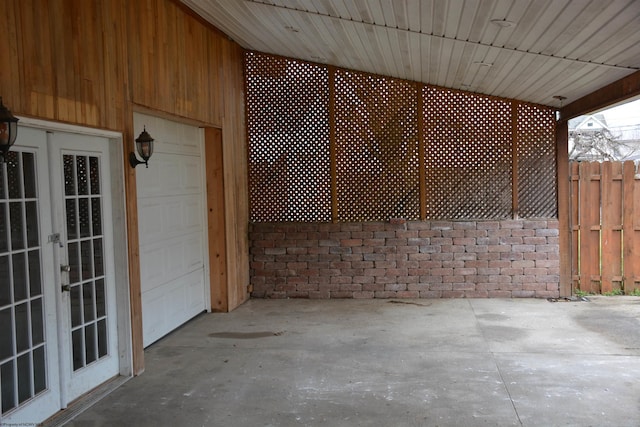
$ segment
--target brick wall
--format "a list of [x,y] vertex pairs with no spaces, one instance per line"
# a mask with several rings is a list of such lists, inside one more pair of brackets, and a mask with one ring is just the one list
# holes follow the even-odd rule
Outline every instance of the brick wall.
[[252,297],[265,298],[376,298],[555,297],[559,297],[559,265],[558,220],[453,221],[397,221],[389,222],[340,223],[254,223],[250,229],[250,248]]

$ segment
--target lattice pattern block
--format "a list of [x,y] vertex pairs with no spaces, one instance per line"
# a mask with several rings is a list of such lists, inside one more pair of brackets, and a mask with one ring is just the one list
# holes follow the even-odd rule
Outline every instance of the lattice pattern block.
[[518,177],[519,216],[523,218],[557,218],[557,182],[554,111],[552,109],[528,104],[521,103],[518,105],[517,136]]
[[395,217],[414,219],[419,218],[419,157],[417,123],[417,88],[415,84],[383,77],[337,69],[335,76],[336,176],[339,221],[361,221],[384,220]]
[[497,219],[510,217],[512,205],[512,157],[511,102],[465,92],[425,86],[422,93],[424,107],[426,186],[427,219]]
[[328,108],[328,72],[326,67],[308,63],[249,52],[246,56],[247,100],[247,115],[249,146],[249,160],[251,221],[331,221],[331,185]]

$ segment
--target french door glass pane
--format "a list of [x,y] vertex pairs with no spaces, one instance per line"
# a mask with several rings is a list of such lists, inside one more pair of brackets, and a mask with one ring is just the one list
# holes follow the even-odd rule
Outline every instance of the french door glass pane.
[[37,299],[32,300],[31,305],[31,315],[32,337],[32,342],[34,346],[43,343],[45,338],[44,334],[43,311],[43,306],[42,297]]
[[93,156],[81,156],[65,155],[63,161],[63,169],[65,176],[65,213],[68,239],[67,244],[70,286],[70,307],[72,326],[71,339],[73,350],[73,369],[77,370],[107,355],[107,329],[105,299],[103,241],[103,221],[100,166],[100,158]]
[[8,160],[5,164],[7,168],[7,172],[8,188],[9,199],[22,199],[22,180],[20,171],[21,171],[19,155],[17,152],[9,152],[7,159]]
[[88,195],[88,190],[87,183],[88,185],[87,174],[87,166],[86,161],[87,161],[86,157],[82,156],[76,156],[76,166],[77,172],[76,181],[78,190],[77,195]]
[[24,173],[24,198],[28,199],[32,199],[37,197],[36,172],[35,154],[31,153],[22,153],[22,161]]
[[[0,277],[5,278],[0,285],[0,308],[12,303],[10,302],[12,301],[11,294],[11,288],[9,285],[10,270],[9,269],[9,255],[0,256]],[[3,327],[0,331],[4,328],[5,323],[0,323]]]
[[30,353],[25,353],[17,358],[18,387],[18,403],[21,403],[28,399],[32,396],[31,384],[32,370],[31,362]]
[[9,234],[8,234],[7,213],[8,208],[7,203],[0,202],[0,253],[6,253],[9,249],[8,238]]
[[24,303],[15,306],[15,319],[16,337],[16,341],[17,353],[22,352],[30,348],[30,332],[29,319],[28,304]]
[[0,310],[0,324],[3,326],[0,329],[0,359],[3,360],[13,355],[13,335],[14,327],[12,319],[12,312],[11,307]]
[[77,239],[78,235],[77,225],[76,204],[76,198],[67,199],[65,203],[66,207],[67,237],[68,240]]
[[28,255],[29,273],[30,296],[32,297],[37,296],[42,294],[42,283],[40,274],[41,270],[40,261],[40,250],[37,249],[29,251]]
[[25,249],[24,234],[24,226],[23,209],[22,211],[23,203],[21,202],[12,202],[9,204],[10,216],[11,249],[15,251],[16,250]]
[[31,248],[39,245],[38,213],[37,208],[37,201],[25,201],[26,226],[27,242],[27,247]]
[[86,198],[82,198],[78,200],[79,223],[80,227],[80,237],[85,238],[90,236],[90,223],[91,223],[89,207],[89,200]]
[[16,407],[15,379],[14,374],[15,373],[14,366],[14,360],[12,359],[7,362],[2,364],[0,367],[0,377],[2,381],[0,392],[2,395],[2,414]]
[[12,259],[13,263],[14,302],[17,302],[26,299],[28,295],[27,291],[27,287],[26,262],[26,254],[23,252],[13,253]]
[[34,393],[36,394],[46,389],[47,385],[46,378],[46,371],[45,346],[37,347],[33,352],[34,376]]

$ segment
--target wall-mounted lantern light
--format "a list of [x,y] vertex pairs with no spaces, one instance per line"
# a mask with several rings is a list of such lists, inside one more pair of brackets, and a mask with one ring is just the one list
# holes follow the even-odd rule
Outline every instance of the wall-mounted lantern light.
[[2,99],[0,96],[0,157],[2,158],[2,162],[6,162],[6,156],[8,153],[10,148],[15,142],[17,135],[17,123],[19,119],[13,116],[9,109],[2,104]]
[[136,144],[136,150],[139,156],[143,159],[142,161],[138,160],[134,152],[130,153],[129,159],[131,167],[135,168],[139,164],[145,164],[148,169],[148,161],[153,153],[153,144],[154,140],[149,134],[146,130],[145,126],[139,137],[135,140]]

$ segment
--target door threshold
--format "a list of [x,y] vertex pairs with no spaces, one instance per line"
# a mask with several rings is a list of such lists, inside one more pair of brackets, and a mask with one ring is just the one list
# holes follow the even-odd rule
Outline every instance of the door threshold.
[[41,424],[42,427],[58,427],[63,426],[85,411],[132,378],[131,376],[117,376],[97,387],[75,400],[65,409],[61,410]]

